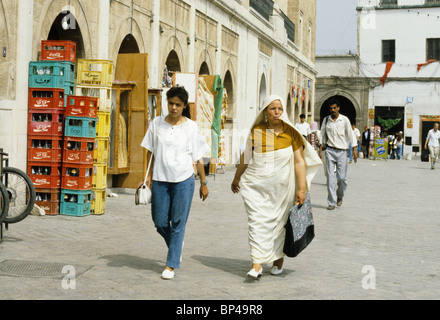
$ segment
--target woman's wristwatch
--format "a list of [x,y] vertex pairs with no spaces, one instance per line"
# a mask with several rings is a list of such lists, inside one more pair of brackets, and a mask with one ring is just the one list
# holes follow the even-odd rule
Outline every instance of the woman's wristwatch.
[[206,179],[202,182],[201,183],[201,184],[206,185],[208,184],[208,180]]

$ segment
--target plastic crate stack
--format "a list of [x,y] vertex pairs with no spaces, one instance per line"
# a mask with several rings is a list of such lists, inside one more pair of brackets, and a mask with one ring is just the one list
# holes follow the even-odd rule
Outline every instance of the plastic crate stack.
[[66,95],[74,93],[74,84],[76,44],[70,41],[41,41],[41,55],[42,61],[32,61],[29,65],[29,83],[28,106],[29,110],[28,121],[28,159],[27,172],[33,182],[36,189],[36,204],[45,210],[46,215],[56,215],[60,213],[60,196],[64,122],[66,106]]
[[113,79],[113,65],[112,61],[91,59],[78,59],[78,65],[76,91],[76,96],[87,96],[99,98],[97,116],[97,126],[95,140],[95,146],[92,187],[91,214],[99,215],[105,213],[105,207],[107,180],[109,151],[110,122],[111,108],[111,94]]
[[82,216],[90,215],[91,198],[92,180],[94,161],[94,151],[97,117],[97,111],[98,99],[90,97],[68,95],[67,100],[63,152],[61,195],[60,215]]

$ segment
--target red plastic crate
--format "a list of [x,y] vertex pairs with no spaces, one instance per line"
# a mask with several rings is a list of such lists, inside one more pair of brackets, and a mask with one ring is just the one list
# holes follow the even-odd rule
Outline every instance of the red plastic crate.
[[94,155],[95,139],[91,138],[67,137],[65,137],[63,144],[63,163],[82,164],[93,164],[94,160]]
[[53,189],[42,189],[38,188],[37,190],[36,188],[36,205],[45,210],[45,214],[48,215],[58,215],[60,211],[59,212],[60,206],[60,199],[61,189],[57,188]]
[[65,109],[64,89],[50,88],[30,88],[29,91],[28,107],[38,109]]
[[63,136],[64,122],[64,110],[41,109],[37,109],[29,108],[28,125],[28,135],[40,135],[59,136]]
[[66,116],[83,117],[96,118],[98,109],[98,98],[89,97],[85,96],[74,96],[68,95],[67,98],[66,112]]
[[47,162],[62,162],[62,136],[43,136],[29,135],[28,138],[28,161]]
[[45,189],[59,188],[61,185],[61,163],[37,162],[32,161],[28,161],[27,169],[27,173],[36,188],[47,188]]
[[41,60],[46,61],[69,61],[75,63],[76,59],[76,43],[72,41],[64,40],[43,40],[41,43]]
[[63,163],[62,170],[62,181],[61,185],[62,189],[77,190],[91,190],[92,186],[93,172],[93,165],[71,164]]

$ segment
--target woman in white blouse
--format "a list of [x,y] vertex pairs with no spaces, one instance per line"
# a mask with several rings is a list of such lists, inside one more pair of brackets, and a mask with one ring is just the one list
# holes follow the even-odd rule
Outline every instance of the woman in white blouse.
[[167,92],[168,116],[156,117],[151,124],[140,146],[147,148],[147,158],[154,157],[148,174],[147,183],[152,192],[152,217],[157,231],[164,239],[168,247],[168,252],[166,266],[162,274],[162,279],[172,279],[174,275],[174,269],[180,267],[181,257],[186,223],[188,218],[195,187],[194,170],[194,162],[200,177],[200,198],[204,201],[208,195],[208,190],[202,158],[209,151],[209,147],[201,135],[196,123],[183,115],[189,113],[188,94],[184,87],[177,86],[172,88]]

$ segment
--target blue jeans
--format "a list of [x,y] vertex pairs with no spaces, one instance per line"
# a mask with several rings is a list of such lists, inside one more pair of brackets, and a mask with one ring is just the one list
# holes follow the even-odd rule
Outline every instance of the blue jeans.
[[175,183],[156,181],[153,180],[152,187],[152,218],[158,233],[163,237],[167,245],[168,250],[166,266],[172,268],[179,268],[185,229],[193,197],[195,186],[194,176],[191,177],[181,182]]

